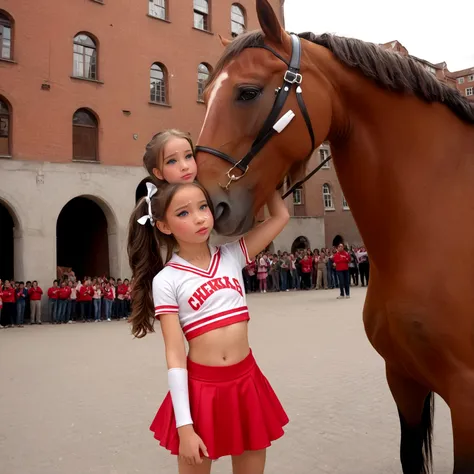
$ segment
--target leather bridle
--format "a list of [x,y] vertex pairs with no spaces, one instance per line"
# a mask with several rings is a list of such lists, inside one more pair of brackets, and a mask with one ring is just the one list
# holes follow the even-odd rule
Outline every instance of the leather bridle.
[[[288,66],[288,70],[284,73],[283,84],[277,91],[275,100],[270,113],[253,143],[248,153],[238,161],[225,153],[214,148],[203,146],[196,146],[195,151],[211,154],[228,162],[233,166],[226,173],[228,180],[227,184],[223,188],[227,191],[232,183],[239,180],[245,176],[249,170],[250,163],[272,137],[278,133],[281,133],[295,116],[291,110],[278,119],[293,88],[295,89],[297,102],[307,127],[311,142],[311,148],[305,160],[313,153],[315,146],[315,138],[309,114],[303,99],[301,85],[303,77],[300,72],[301,56],[301,41],[297,35],[291,33],[292,53],[289,63],[278,53],[266,45],[256,46],[269,51]],[[329,156],[314,170],[303,179],[294,184],[283,196],[284,199],[315,174],[332,157]],[[235,174],[236,169],[240,171],[240,175]]]

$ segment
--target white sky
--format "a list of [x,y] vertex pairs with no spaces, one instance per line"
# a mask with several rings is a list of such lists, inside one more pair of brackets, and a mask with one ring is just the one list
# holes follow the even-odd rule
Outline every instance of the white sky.
[[450,71],[474,67],[474,0],[453,0],[449,1],[431,0],[285,0],[285,14],[286,30],[298,33],[305,31],[311,31],[317,34],[328,32],[348,37],[352,37],[375,43],[384,43],[394,40],[400,41],[408,50],[410,54],[434,63],[446,61]]

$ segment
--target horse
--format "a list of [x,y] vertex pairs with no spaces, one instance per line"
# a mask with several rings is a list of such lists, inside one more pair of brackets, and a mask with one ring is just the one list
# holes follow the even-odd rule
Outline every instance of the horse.
[[[267,0],[256,0],[260,30],[243,34],[231,41],[220,38],[225,47],[205,90],[206,114],[197,145],[198,178],[208,191],[216,210],[215,227],[223,235],[238,235],[252,228],[254,215],[285,178],[292,183],[304,173],[307,157],[323,142],[329,140],[337,175],[371,259],[371,277],[362,314],[368,340],[385,361],[387,382],[399,413],[401,431],[400,456],[403,474],[425,474],[432,471],[432,430],[435,392],[447,403],[451,412],[454,448],[454,474],[474,473],[474,292],[472,288],[472,266],[474,262],[474,108],[459,92],[439,81],[414,60],[362,41],[325,34],[287,34]],[[444,261],[445,249],[453,249],[448,260]]]

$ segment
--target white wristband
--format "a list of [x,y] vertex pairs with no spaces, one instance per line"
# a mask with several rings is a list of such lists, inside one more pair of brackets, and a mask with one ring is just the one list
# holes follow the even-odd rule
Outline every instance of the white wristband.
[[176,423],[176,427],[178,428],[185,425],[193,424],[193,421],[191,417],[188,387],[188,371],[183,368],[172,368],[168,370],[168,382],[172,400]]

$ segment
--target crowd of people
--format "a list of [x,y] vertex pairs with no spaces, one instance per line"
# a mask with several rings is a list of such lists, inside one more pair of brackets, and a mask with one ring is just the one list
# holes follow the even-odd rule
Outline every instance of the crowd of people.
[[296,290],[325,289],[340,288],[339,298],[350,297],[350,286],[368,285],[370,264],[366,248],[345,247],[341,242],[338,247],[317,249],[313,250],[307,249],[301,249],[293,253],[278,251],[275,255],[268,252],[261,252],[243,271],[246,292],[258,292],[265,293],[269,291],[274,292]]
[[131,309],[131,285],[128,279],[121,280],[110,277],[86,277],[81,281],[76,279],[74,274],[65,275],[59,280],[54,280],[51,287],[44,293],[36,280],[24,282],[20,281],[0,280],[0,328],[23,327],[26,319],[31,324],[42,324],[42,298],[48,298],[48,305],[49,319],[52,324],[64,324],[76,322],[92,322],[110,321],[114,319],[127,319]]
[[[25,320],[32,324],[42,324],[42,298],[48,298],[49,321],[53,324],[64,324],[76,322],[95,322],[127,319],[131,311],[131,285],[128,279],[121,280],[110,277],[86,277],[80,282],[72,272],[64,275],[60,280],[54,280],[52,285],[45,294],[36,280],[24,282],[20,281],[0,280],[0,328],[24,327]],[[368,285],[370,264],[365,248],[346,248],[342,243],[338,247],[317,249],[301,249],[293,253],[278,251],[275,255],[268,252],[262,252],[242,271],[246,293],[329,289],[340,288],[339,298],[350,298],[350,286]]]

